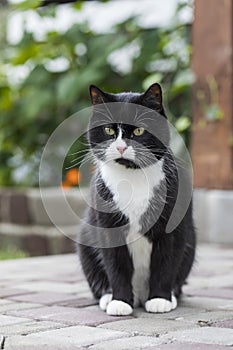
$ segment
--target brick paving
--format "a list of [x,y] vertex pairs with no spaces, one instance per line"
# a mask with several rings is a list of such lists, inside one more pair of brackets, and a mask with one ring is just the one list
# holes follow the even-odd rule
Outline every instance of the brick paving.
[[129,317],[112,317],[101,311],[92,296],[80,268],[77,257],[73,254],[6,261],[0,262],[0,349],[13,350],[61,350],[89,349],[94,350],[148,349],[175,350],[226,350],[233,346],[233,248],[229,247],[209,245],[199,245],[197,253],[197,261],[187,284],[184,288],[184,294],[178,308],[170,313],[162,314],[148,314],[141,308],[135,310],[133,315]]

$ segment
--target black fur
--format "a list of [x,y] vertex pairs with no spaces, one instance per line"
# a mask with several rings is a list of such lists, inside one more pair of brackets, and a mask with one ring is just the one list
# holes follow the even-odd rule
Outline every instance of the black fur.
[[[163,143],[147,131],[140,139],[140,143],[149,149],[155,157],[153,161],[163,158],[165,177],[164,184],[167,188],[165,203],[161,213],[155,212],[156,202],[161,200],[162,193],[156,192],[149,208],[140,219],[142,229],[149,241],[153,243],[151,258],[149,288],[149,299],[158,297],[170,300],[172,290],[178,298],[180,294],[182,287],[191,269],[194,259],[196,242],[192,214],[192,202],[184,217],[178,226],[169,234],[165,233],[166,226],[170,217],[176,201],[178,189],[178,176],[177,169],[178,165],[169,147],[169,136],[164,137],[167,141]],[[122,213],[118,211],[114,204],[111,191],[107,188],[97,168],[91,184],[92,203],[98,202],[97,197],[104,199],[104,203],[108,202],[113,209],[110,213],[101,209],[101,204],[94,208],[88,208],[85,217],[85,223],[82,227],[79,239],[83,244],[79,244],[79,253],[83,269],[94,297],[98,299],[107,292],[113,292],[113,299],[125,301],[133,307],[133,295],[131,283],[134,267],[125,240],[129,223],[127,217]],[[130,93],[114,94],[105,93],[92,86],[91,91],[92,100],[94,107],[107,102],[121,102],[132,103],[150,108],[166,118],[165,112],[162,103],[162,96],[161,89],[158,84],[154,84],[143,94]],[[107,146],[111,139],[104,134],[102,126],[94,127],[95,109],[90,123],[89,140],[91,148],[102,144],[95,156],[104,160],[104,148],[103,144]],[[120,159],[115,160],[123,166],[133,168],[144,167],[149,165]],[[128,143],[133,142],[130,138],[133,126],[123,124],[123,128]],[[109,237],[107,228],[118,227],[117,237]],[[115,247],[109,248],[100,248],[108,246],[112,239]],[[156,223],[151,225],[152,220],[158,215]],[[117,124],[110,124],[112,128],[117,128]],[[169,132],[165,129],[165,134]]]

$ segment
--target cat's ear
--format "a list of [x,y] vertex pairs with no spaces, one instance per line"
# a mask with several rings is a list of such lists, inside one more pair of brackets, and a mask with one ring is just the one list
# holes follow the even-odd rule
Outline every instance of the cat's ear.
[[93,105],[100,104],[107,102],[106,94],[104,92],[94,85],[91,85],[89,88],[91,99]]
[[161,86],[157,83],[155,83],[151,85],[143,95],[142,97],[143,101],[144,101],[149,104],[155,105],[155,109],[162,111],[163,110],[162,101],[162,90]]

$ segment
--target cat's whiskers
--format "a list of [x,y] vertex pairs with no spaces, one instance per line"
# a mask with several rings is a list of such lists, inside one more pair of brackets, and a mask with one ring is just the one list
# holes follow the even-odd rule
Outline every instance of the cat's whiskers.
[[67,157],[70,157],[77,154],[83,154],[81,153],[85,154],[85,151],[87,154],[88,150],[89,149],[83,149],[85,150],[80,150],[78,151],[67,155]]
[[90,159],[85,162],[83,162],[82,161],[80,165],[80,162],[81,161],[76,162],[76,163],[71,165],[71,166],[64,168],[67,170],[74,168],[78,167],[77,166],[81,167],[79,166],[82,164],[82,165],[86,163],[86,162],[92,160]]
[[141,121],[141,117],[149,113],[151,113],[151,111],[145,111],[144,113],[140,114],[138,114],[138,110],[137,108],[135,116],[133,120],[134,121],[136,122],[136,125],[138,121]]
[[[110,122],[111,123],[115,122],[114,121],[112,116],[108,108],[106,108],[108,110],[106,111],[110,113],[110,116],[108,113],[104,113],[101,111],[97,109],[95,111],[96,114],[99,114],[105,118],[98,118],[98,120],[93,120],[92,125],[95,126],[95,125],[99,126],[103,125],[101,123],[106,124]],[[106,107],[106,104],[104,104],[105,106]]]
[[[138,123],[142,124],[142,122],[145,126],[145,129],[149,132],[151,131],[147,130],[148,128],[148,122],[151,121],[154,123],[155,123],[155,119],[153,118],[146,117],[141,119],[139,119]],[[155,134],[154,136],[156,136]]]
[[156,158],[155,157],[155,155],[150,151],[143,149],[136,149],[136,151],[137,155],[150,159]]
[[[88,142],[84,142],[85,141],[78,140],[78,142],[82,145],[87,147],[88,145],[89,147],[89,143]],[[81,136],[85,136],[86,140],[87,141],[87,132],[85,133]]]
[[84,149],[86,150],[81,150],[72,154],[70,154],[66,157],[74,156],[72,155],[77,155],[77,157],[69,161],[71,162],[71,163],[79,159],[83,159],[81,158],[86,157],[91,153],[91,150],[89,149]]
[[110,123],[112,124],[113,122],[109,119],[104,118],[106,119],[101,118],[103,119],[99,119],[95,121],[94,120],[92,124],[95,128],[96,125],[97,127],[102,126]]
[[138,109],[136,109],[136,113],[133,119],[133,120],[137,125],[139,114],[138,113]]
[[114,118],[111,113],[106,103],[104,103],[104,105],[109,113],[111,117],[112,118],[110,118],[113,122]]
[[101,111],[97,109],[95,112],[97,113],[95,114],[100,114],[104,116],[106,118],[112,122],[114,122],[114,119],[112,115],[111,114],[111,113],[106,104],[103,105],[108,108],[106,108],[107,110],[107,111],[109,114],[104,113]]
[[83,160],[88,158],[86,157],[88,156],[82,155],[80,155],[80,156],[70,161],[70,163],[78,162],[83,159]]
[[83,160],[82,159],[81,163],[79,158],[75,158],[77,159],[71,161],[71,163],[75,161],[76,161],[76,163],[71,165],[71,166],[64,168],[67,170],[78,166],[83,165],[88,162],[92,161],[93,163],[93,155],[90,151],[88,155],[87,153],[87,157],[86,155]]

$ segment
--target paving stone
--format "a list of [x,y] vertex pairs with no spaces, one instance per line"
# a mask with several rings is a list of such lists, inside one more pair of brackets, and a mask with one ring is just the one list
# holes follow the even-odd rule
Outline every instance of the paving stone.
[[31,334],[27,336],[14,336],[6,339],[5,346],[4,350],[20,350],[18,349],[31,350],[48,349],[59,350],[70,349],[68,350],[79,349],[83,346],[90,346],[97,343],[113,339],[123,338],[129,335],[125,332],[121,332],[109,330],[101,329],[93,327],[83,326],[74,326],[60,329]]
[[147,347],[141,349],[145,350],[225,350],[229,349],[225,347],[225,346],[200,343],[185,343],[175,342],[177,343],[173,343],[158,345],[156,347],[152,346],[153,347]]
[[101,324],[120,320],[121,319],[131,319],[131,316],[125,317],[126,316],[121,317],[117,316],[110,316],[101,310],[95,311],[91,311],[84,309],[73,308],[60,306],[51,306],[49,307],[43,307],[39,308],[20,311],[12,311],[8,312],[8,315],[12,315],[20,317],[26,317],[31,318],[37,320],[48,320],[65,324],[70,325],[89,325],[96,326]]
[[6,298],[12,296],[20,295],[28,293],[29,292],[25,289],[11,288],[0,288],[0,298]]
[[98,301],[96,304],[87,306],[86,305],[85,309],[91,311],[100,311],[99,305]]
[[13,285],[15,286],[14,282],[7,279],[1,279],[0,282],[0,290],[3,288],[7,288],[12,286]]
[[89,291],[89,288],[87,282],[82,282],[73,284],[69,283],[56,282],[42,281],[29,281],[31,282],[27,282],[17,285],[21,288],[27,291],[27,293],[32,292],[45,292],[66,293],[79,295],[77,293]]
[[0,299],[0,308],[3,306],[10,304],[14,303],[13,302],[9,300],[5,299]]
[[206,311],[208,312],[203,311],[202,313],[198,313],[197,315],[193,316],[194,315],[187,316],[185,317],[185,321],[199,324],[200,326],[212,324],[213,322],[226,320],[227,319],[230,317],[233,317],[233,312],[226,312],[222,310],[223,311]]
[[16,296],[10,298],[11,300],[23,302],[30,302],[48,305],[52,304],[56,304],[59,302],[68,302],[69,300],[73,300],[78,297],[74,294],[69,294],[50,292],[40,292],[36,293],[33,293]]
[[195,272],[195,270],[191,272],[190,276],[193,277],[199,276],[204,277],[212,277],[215,273],[215,272],[211,270],[199,269],[197,270]]
[[165,339],[169,341],[175,341],[193,343],[201,343],[221,345],[229,346],[233,346],[233,330],[231,329],[224,328],[208,327],[200,327],[202,328],[191,329],[174,332],[169,332],[169,334],[163,336],[163,339]]
[[82,307],[86,307],[94,305],[98,305],[98,302],[96,300],[89,298],[77,298],[73,300],[69,300],[62,302],[57,303],[57,305],[72,307],[78,308]]
[[99,326],[99,328],[111,329],[121,331],[126,331],[134,335],[136,331],[138,335],[146,335],[157,336],[161,334],[164,334],[170,331],[181,330],[196,327],[193,324],[185,322],[180,321],[157,318],[156,319],[156,315],[152,315],[155,317],[147,318],[140,318],[127,320],[117,321],[110,323],[106,323]]
[[46,306],[40,306],[42,307],[36,309],[18,310],[13,310],[8,312],[8,316],[9,315],[20,317],[21,317],[25,316],[31,319],[37,320],[41,320],[46,319],[60,315],[71,313],[77,310],[77,309],[59,306],[50,306],[44,307]]
[[233,312],[231,311],[227,312],[227,314],[225,310],[219,310],[207,311],[199,308],[191,308],[182,306],[171,312],[170,313],[158,314],[146,313],[141,309],[134,311],[134,315],[140,319],[144,318],[158,321],[159,320],[168,322],[170,320],[184,322],[190,327],[199,325],[200,326],[212,325],[213,322],[226,320],[229,318],[233,317]]
[[138,318],[143,318],[155,320],[161,319],[162,320],[171,320],[184,319],[187,317],[191,316],[195,316],[200,313],[203,313],[203,309],[196,307],[195,309],[190,307],[186,307],[185,305],[181,305],[183,306],[178,306],[176,309],[171,312],[167,313],[157,313],[159,314],[148,313],[142,308],[135,309],[134,312],[134,316]]
[[193,308],[194,310],[198,309],[213,310],[233,310],[233,300],[216,298],[198,297],[190,296],[192,297],[184,296],[181,300],[180,305],[189,308]]
[[[49,275],[53,276],[58,274],[58,266],[59,268],[59,273],[63,275],[67,274],[76,273],[82,268],[78,266],[78,260],[76,255],[71,254],[50,256],[37,257],[33,257],[22,259],[20,259],[20,265],[18,260],[9,260],[1,261],[0,268],[0,275],[4,276],[4,280],[11,280],[14,278],[24,280],[25,276],[32,277],[32,279],[38,279],[37,275],[45,277]],[[7,271],[7,276],[5,272],[5,271]]]
[[83,273],[80,271],[78,271],[74,274],[62,274],[50,276],[48,279],[46,277],[44,280],[54,281],[58,282],[75,283],[82,281],[85,281],[85,277]]
[[[209,278],[203,277],[192,278],[192,283],[189,283],[183,287],[183,290],[186,295],[194,289],[211,288],[217,288],[219,287],[220,279],[221,281],[221,287],[228,288],[231,284],[232,286],[232,278],[231,271],[226,271],[222,266],[222,273],[219,275],[215,275]],[[191,280],[191,277],[188,279]],[[217,260],[219,261],[219,257]]]
[[31,321],[29,320],[31,319],[20,317],[15,317],[3,315],[0,315],[0,326],[9,325],[25,322]]
[[227,319],[227,320],[216,322],[211,325],[211,326],[225,328],[229,328],[233,329],[233,319]]
[[203,289],[197,289],[189,290],[188,295],[201,296],[212,297],[216,298],[229,299],[233,299],[233,290],[226,288],[205,288],[207,289],[201,288]]
[[[56,349],[55,349],[53,345],[46,344],[46,346],[44,345],[32,344],[28,345],[22,344],[17,346],[14,344],[9,344],[4,347],[4,349],[11,350],[46,350],[44,349],[49,350],[86,350],[86,348],[81,347],[73,345],[71,349],[70,345],[62,344],[64,345],[56,345]],[[16,341],[18,341],[17,339]]]
[[6,336],[5,349],[22,350],[38,350],[42,349],[51,350],[71,350],[89,346],[93,349],[137,349],[207,350],[222,350],[233,343],[232,326],[233,312],[232,285],[233,275],[232,262],[233,250],[209,245],[199,247],[198,258],[199,262],[194,269],[189,279],[189,284],[185,285],[184,292],[189,294],[182,297],[178,308],[170,313],[160,314],[148,314],[141,308],[135,310],[132,317],[112,317],[100,310],[92,296],[78,264],[76,255],[53,256],[0,262],[0,275],[5,276],[0,282],[0,291],[3,297],[0,301],[0,320],[1,333]]
[[88,350],[110,350],[108,349],[115,350],[131,350],[131,349],[135,350],[139,349],[143,349],[148,346],[148,349],[151,349],[151,346],[156,345],[156,350],[159,343],[160,345],[161,343],[161,339],[155,337],[143,336],[135,336],[133,337],[114,340],[105,341],[98,344],[96,344],[88,348]]
[[216,256],[219,256],[232,259],[232,245],[217,245],[213,244],[203,243],[197,247],[197,251],[199,256],[208,261],[211,257],[214,260],[216,260]]
[[42,306],[39,304],[29,303],[19,302],[21,303],[13,302],[13,301],[9,303],[4,305],[0,305],[0,313],[6,314],[11,311],[22,310],[36,308],[38,308]]
[[4,336],[15,335],[25,335],[38,332],[45,331],[51,329],[62,328],[66,327],[65,325],[53,322],[47,321],[34,321],[30,320],[30,322],[19,323],[15,324],[5,325],[1,326],[1,332]]
[[92,299],[93,297],[93,296],[90,290],[86,291],[78,292],[77,294],[78,298],[87,298]]

